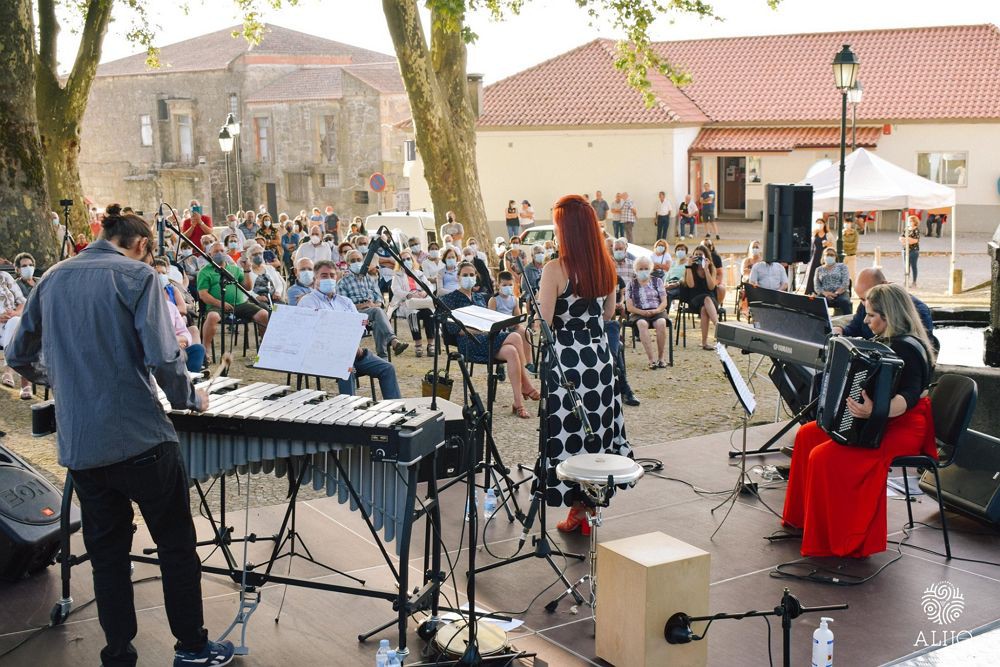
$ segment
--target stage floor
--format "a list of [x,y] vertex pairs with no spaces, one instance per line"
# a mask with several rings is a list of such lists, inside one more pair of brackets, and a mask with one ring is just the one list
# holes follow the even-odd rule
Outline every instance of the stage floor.
[[[832,613],[837,665],[875,665],[901,660],[962,631],[979,634],[975,642],[916,658],[907,665],[997,664],[999,633],[978,633],[1000,617],[1000,567],[954,560],[903,547],[903,557],[866,584],[850,587],[772,578],[769,573],[778,564],[799,558],[798,541],[768,542],[763,538],[779,528],[778,519],[756,499],[742,496],[714,541],[709,538],[725,511],[710,514],[719,497],[698,495],[686,484],[648,475],[633,489],[617,495],[599,532],[603,541],[659,530],[711,553],[711,612],[737,612],[775,607],[786,585],[807,606],[848,603],[851,609]],[[370,665],[380,637],[396,642],[391,629],[360,645],[356,635],[393,618],[390,602],[300,588],[288,588],[279,624],[274,620],[283,595],[282,586],[265,586],[260,605],[247,627],[248,654],[235,665]],[[603,665],[594,652],[593,624],[586,608],[572,615],[568,598],[550,615],[544,605],[558,594],[554,572],[541,560],[531,559],[477,576],[477,606],[492,610],[520,611],[539,595],[527,612],[514,615],[525,623],[510,635],[516,649],[538,653],[537,665]],[[330,498],[301,503],[297,521],[304,540],[316,559],[366,580],[369,586],[388,589],[392,578],[361,518]],[[92,597],[90,567],[85,563],[74,569],[73,596],[77,610],[65,625],[46,630],[0,661],[4,665],[95,665],[104,640],[94,605],[80,607]],[[725,453],[739,435],[726,432],[636,449],[636,456],[660,459],[665,465],[661,473],[713,492],[730,489],[739,473]],[[58,568],[54,567],[25,581],[0,586],[0,655],[25,638],[31,629],[45,624],[60,590]],[[759,619],[715,622],[707,638],[711,665],[767,665],[767,629]],[[167,627],[159,582],[149,581],[134,586],[140,633],[135,642],[142,664],[170,664],[173,640]],[[949,514],[954,556],[1000,562],[1000,536],[981,525]],[[203,579],[206,619],[212,637],[221,633],[238,610],[238,592],[227,578],[206,574]],[[921,599],[929,584],[948,580],[964,595],[964,610],[956,622],[938,626],[925,614]],[[464,527],[462,487],[453,487],[442,495],[445,541],[455,550]],[[812,635],[820,614],[807,614],[793,622],[792,664],[808,664]],[[486,527],[490,550],[501,556],[514,552],[521,531],[502,519]],[[862,561],[827,561],[846,574],[868,575],[898,555],[892,544],[889,551]],[[259,535],[276,531],[283,507],[251,508],[250,529]],[[296,560],[291,573],[331,583],[351,583],[306,561]],[[943,553],[941,532],[918,526],[908,543]],[[901,538],[906,512],[901,498],[889,499],[890,540]],[[562,512],[549,518],[553,539],[569,551],[586,552],[587,539],[577,534],[567,538],[554,531]],[[424,526],[417,524],[409,566],[412,582],[419,582]],[[921,496],[914,506],[915,519],[937,525],[936,502]],[[468,551],[452,552],[458,574],[458,597],[464,601]],[[750,429],[749,448],[761,445],[778,427],[771,424]],[[766,503],[780,513],[784,492],[781,486],[760,491]],[[417,662],[423,643],[414,635],[415,621],[410,626],[408,665]],[[781,662],[780,622],[772,622],[771,646],[776,664]],[[234,496],[229,521],[240,535],[244,521]],[[155,566],[136,564],[134,580],[157,574]],[[573,562],[565,572],[574,581],[586,571],[587,564]],[[251,544],[250,561],[260,562],[269,545]],[[135,538],[136,551],[151,544],[142,524]],[[778,454],[750,460],[750,464],[788,462]],[[210,534],[207,522],[199,517],[196,522],[202,538]],[[495,560],[484,550],[476,554],[481,565]],[[454,601],[456,591],[449,580],[446,595]],[[518,500],[527,508],[527,492],[523,488]],[[75,551],[82,551],[82,539],[75,535]],[[222,564],[217,552],[208,562]],[[275,570],[285,573],[287,558]]]

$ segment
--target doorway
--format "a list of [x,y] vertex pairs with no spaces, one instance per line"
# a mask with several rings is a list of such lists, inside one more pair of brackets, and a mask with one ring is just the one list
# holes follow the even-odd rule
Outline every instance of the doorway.
[[718,191],[718,198],[720,202],[719,213],[730,213],[745,215],[746,203],[746,157],[719,157],[718,162],[718,172],[719,176]]

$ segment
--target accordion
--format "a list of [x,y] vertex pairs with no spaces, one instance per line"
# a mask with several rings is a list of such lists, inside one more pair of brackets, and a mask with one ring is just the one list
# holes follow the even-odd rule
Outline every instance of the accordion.
[[[838,444],[874,449],[879,447],[887,424],[890,404],[904,362],[887,345],[859,338],[831,337],[828,342],[825,365],[817,407],[817,424]],[[864,390],[873,403],[873,412],[868,419],[856,419],[847,408],[847,397],[859,401]]]

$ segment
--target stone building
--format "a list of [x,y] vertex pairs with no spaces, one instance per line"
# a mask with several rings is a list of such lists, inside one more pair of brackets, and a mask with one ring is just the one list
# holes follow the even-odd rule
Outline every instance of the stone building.
[[[100,65],[83,122],[80,167],[84,193],[99,206],[115,200],[151,214],[162,200],[182,211],[193,197],[202,201],[219,220],[226,213],[230,181],[233,210],[265,206],[274,213],[286,211],[294,217],[300,209],[331,204],[340,215],[363,215],[408,204],[408,179],[403,176],[404,142],[413,136],[401,122],[411,115],[395,57],[271,25],[259,46],[250,47],[242,37],[232,38],[234,27],[162,47],[160,69],[148,69],[142,53]],[[229,178],[217,135],[230,112],[242,123],[239,138],[242,202],[238,201],[235,151],[231,154]],[[375,172],[383,172],[388,187],[380,195],[369,190],[368,179]]]

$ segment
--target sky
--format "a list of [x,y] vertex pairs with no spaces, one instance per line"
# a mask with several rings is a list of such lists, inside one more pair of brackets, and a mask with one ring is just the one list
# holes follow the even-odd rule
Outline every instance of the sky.
[[[783,0],[776,11],[770,10],[764,0],[715,0],[713,7],[725,20],[721,22],[685,16],[663,17],[654,23],[651,33],[655,40],[696,39],[718,37],[984,23],[1000,24],[1000,3],[995,0],[857,0]],[[620,38],[607,24],[590,25],[586,13],[576,7],[576,0],[526,0],[522,13],[497,24],[483,12],[471,16],[469,23],[480,39],[469,48],[469,72],[481,72],[488,83],[504,78],[598,37]],[[390,54],[394,52],[382,11],[381,0],[299,0],[299,6],[263,11],[263,20],[288,28]],[[147,0],[152,23],[161,27],[157,44],[168,44],[232,26],[240,22],[234,0],[188,0],[189,12],[181,10],[182,3]],[[114,60],[139,51],[124,36],[132,22],[122,3],[116,3],[116,13],[105,40],[102,61]],[[59,46],[60,71],[66,71],[74,59],[79,39],[65,23]]]

